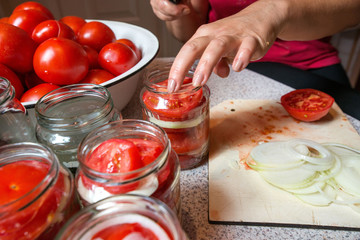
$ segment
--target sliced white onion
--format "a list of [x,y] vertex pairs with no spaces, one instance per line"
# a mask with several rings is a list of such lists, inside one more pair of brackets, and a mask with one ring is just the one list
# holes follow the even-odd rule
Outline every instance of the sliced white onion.
[[255,147],[251,152],[246,162],[251,168],[257,171],[268,182],[273,185],[291,193],[303,201],[312,205],[319,206],[326,206],[333,203],[336,204],[347,205],[356,211],[360,213],[360,151],[351,147],[336,143],[331,143],[321,144],[310,140],[302,139],[293,139],[286,141],[270,142],[261,144]]

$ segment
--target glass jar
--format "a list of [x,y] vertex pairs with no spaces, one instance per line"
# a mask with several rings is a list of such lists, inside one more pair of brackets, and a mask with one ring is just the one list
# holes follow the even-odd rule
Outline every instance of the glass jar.
[[39,142],[51,148],[56,154],[61,162],[70,169],[78,167],[77,154],[78,147],[82,139],[91,131],[97,127],[110,122],[121,119],[121,115],[115,108],[109,91],[103,86],[92,84],[75,84],[62,87],[52,91],[41,98],[35,105],[35,115],[37,120],[36,129],[36,135]]
[[179,157],[181,169],[190,169],[196,167],[202,160],[207,159],[209,150],[209,101],[210,93],[209,88],[205,85],[202,87],[192,87],[192,80],[194,68],[193,66],[185,78],[182,86],[180,90],[171,94],[167,92],[167,87],[168,77],[172,62],[165,63],[154,65],[146,69],[144,76],[144,87],[140,94],[140,101],[142,106],[143,118],[157,124],[165,130],[171,142],[173,148]]
[[[174,213],[165,204],[158,200],[150,197],[128,194],[124,194],[107,198],[89,206],[83,209],[70,220],[60,231],[56,238],[58,240],[79,240],[102,239],[139,239],[184,240],[188,239]],[[155,235],[157,238],[152,237]]]
[[178,158],[176,154],[171,148],[170,143],[164,131],[156,125],[144,120],[139,120],[126,119],[110,123],[96,129],[87,135],[79,147],[78,157],[80,165],[76,174],[75,181],[76,186],[81,202],[85,206],[103,199],[112,195],[128,193],[154,197],[162,201],[180,215],[180,168]]
[[19,100],[15,98],[15,92],[14,88],[8,80],[4,78],[0,77],[0,142],[0,146],[7,144],[21,142],[36,142],[35,133],[34,129],[26,110]]
[[1,183],[0,194],[0,239],[4,240],[25,239],[53,239],[61,227],[76,211],[80,210],[80,206],[75,193],[74,179],[71,173],[60,165],[56,156],[51,150],[45,146],[35,143],[15,143],[5,145],[0,148],[0,179]]

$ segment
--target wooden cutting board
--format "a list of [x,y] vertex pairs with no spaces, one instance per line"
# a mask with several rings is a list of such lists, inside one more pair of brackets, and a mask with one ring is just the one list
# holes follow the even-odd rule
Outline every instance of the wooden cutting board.
[[308,227],[345,228],[360,229],[360,214],[353,211],[350,207],[333,204],[326,207],[315,207],[305,203],[294,196],[269,184],[263,180],[257,172],[247,167],[244,161],[252,149],[260,142],[282,140],[297,138],[309,139],[320,143],[329,142],[342,143],[360,150],[360,137],[339,107],[335,103],[327,116],[317,122],[309,123],[297,121],[288,115],[279,102],[271,100],[228,100],[212,108],[210,112],[210,139],[209,174],[209,222],[214,223],[232,223],[260,225],[278,225]]

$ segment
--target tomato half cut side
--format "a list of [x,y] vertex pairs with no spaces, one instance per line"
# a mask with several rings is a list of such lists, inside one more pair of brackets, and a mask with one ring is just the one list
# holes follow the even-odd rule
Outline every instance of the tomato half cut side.
[[334,102],[334,98],[327,94],[321,91],[313,89],[300,89],[289,92],[281,97],[281,103],[285,110],[293,117],[298,120],[309,122],[318,120],[325,116],[329,111]]

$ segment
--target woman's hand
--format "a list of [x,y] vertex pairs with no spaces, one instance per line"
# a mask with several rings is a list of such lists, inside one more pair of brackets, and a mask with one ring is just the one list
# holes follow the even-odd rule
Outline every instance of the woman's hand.
[[190,13],[190,9],[188,4],[187,2],[189,1],[180,2],[182,3],[176,4],[173,3],[169,0],[150,0],[150,3],[152,7],[154,13],[160,20],[167,21],[172,21],[182,17],[189,14]]
[[221,77],[225,77],[230,73],[229,64],[231,64],[234,71],[240,71],[246,67],[251,60],[256,60],[264,56],[271,45],[275,40],[280,28],[279,24],[282,17],[279,13],[281,12],[278,6],[270,1],[258,1],[236,14],[218,21],[200,26],[193,36],[186,42],[177,55],[172,66],[169,76],[168,92],[173,92],[179,89],[186,74],[195,61],[195,60],[200,59],[194,74],[193,81],[194,86],[204,85],[207,81],[213,71]]

